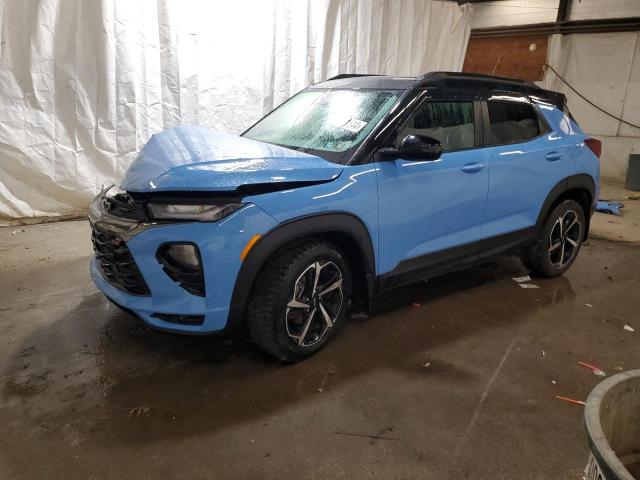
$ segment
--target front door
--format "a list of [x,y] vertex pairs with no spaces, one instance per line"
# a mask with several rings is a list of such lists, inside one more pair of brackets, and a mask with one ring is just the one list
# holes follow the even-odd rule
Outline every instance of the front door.
[[477,259],[477,242],[482,238],[482,221],[488,188],[488,170],[483,152],[476,148],[480,143],[476,121],[479,102],[467,101],[447,101],[426,99],[397,131],[394,143],[396,147],[407,134],[419,134],[437,139],[445,147],[440,159],[430,161],[394,159],[377,162],[379,210],[379,243],[378,270],[381,275],[404,277],[400,282],[414,280],[412,274],[419,275],[427,270],[430,274],[452,262],[463,264]]

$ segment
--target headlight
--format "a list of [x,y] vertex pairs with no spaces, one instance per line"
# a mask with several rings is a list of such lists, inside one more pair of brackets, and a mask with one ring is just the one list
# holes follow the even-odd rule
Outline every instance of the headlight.
[[210,204],[196,204],[192,205],[180,204],[168,204],[150,203],[148,207],[153,219],[174,220],[186,220],[212,222],[217,221],[229,215],[244,206],[240,203]]

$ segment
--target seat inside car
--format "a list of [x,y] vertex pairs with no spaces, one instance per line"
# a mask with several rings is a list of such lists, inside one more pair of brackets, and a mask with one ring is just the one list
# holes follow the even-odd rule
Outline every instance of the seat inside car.
[[474,127],[472,122],[448,127],[422,128],[415,128],[411,126],[405,126],[398,137],[399,141],[407,135],[415,134],[427,136],[439,140],[443,146],[445,151],[472,147],[474,144]]

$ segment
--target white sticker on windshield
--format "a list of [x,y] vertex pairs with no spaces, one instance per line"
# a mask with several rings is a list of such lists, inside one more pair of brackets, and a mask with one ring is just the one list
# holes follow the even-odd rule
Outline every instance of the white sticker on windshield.
[[342,128],[351,132],[356,133],[360,132],[367,124],[367,122],[362,121],[358,119],[353,118],[343,125]]

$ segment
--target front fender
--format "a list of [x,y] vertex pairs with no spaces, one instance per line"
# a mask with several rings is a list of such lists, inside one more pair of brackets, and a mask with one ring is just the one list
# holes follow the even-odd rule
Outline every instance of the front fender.
[[368,230],[362,221],[354,215],[342,212],[327,212],[290,220],[277,226],[264,235],[253,247],[245,259],[237,275],[230,307],[228,323],[230,329],[239,330],[243,320],[246,306],[253,283],[258,273],[268,259],[280,248],[301,238],[315,235],[331,233],[339,233],[348,236],[357,244],[362,256],[367,283],[368,293],[372,295],[375,276],[375,258],[373,244]]

